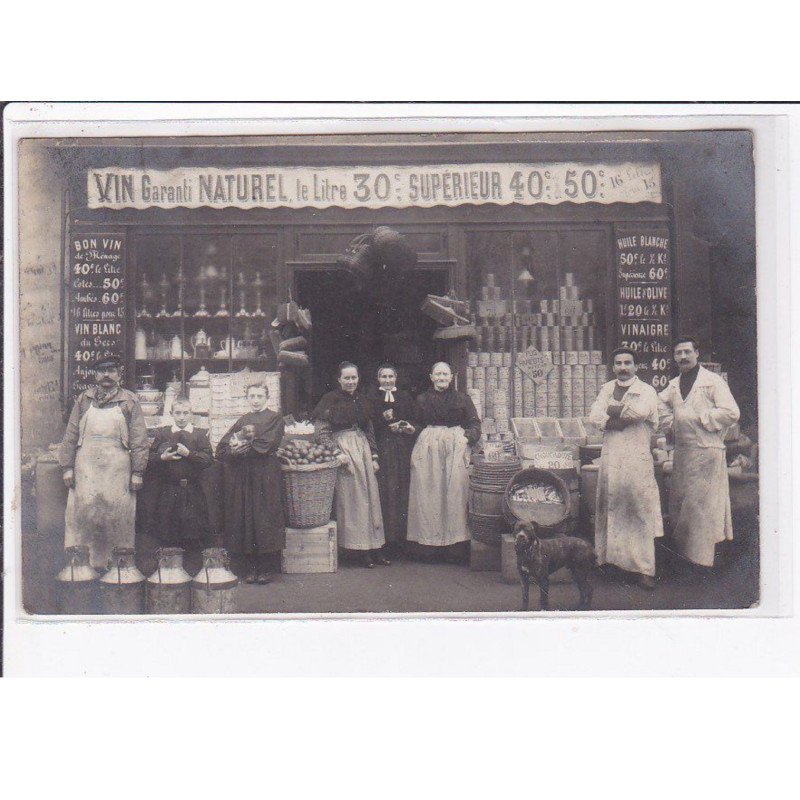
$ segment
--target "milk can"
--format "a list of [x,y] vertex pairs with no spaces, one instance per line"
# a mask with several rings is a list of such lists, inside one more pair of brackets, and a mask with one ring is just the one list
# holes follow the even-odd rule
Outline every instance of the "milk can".
[[192,600],[192,612],[200,614],[235,613],[235,590],[238,584],[238,578],[229,569],[229,558],[226,549],[216,547],[203,549],[203,567],[192,580],[191,588]]
[[146,608],[148,614],[182,614],[190,612],[191,602],[191,577],[185,570],[183,564],[183,548],[162,548],[157,551],[158,566],[155,572],[146,579]]
[[145,609],[145,576],[136,568],[134,560],[134,549],[125,547],[114,547],[109,570],[100,579],[99,584],[100,608],[103,614],[143,614]]
[[90,564],[89,548],[85,545],[77,545],[66,548],[67,565],[56,576],[59,588],[59,606],[62,613],[67,614],[90,614],[97,613],[97,574]]

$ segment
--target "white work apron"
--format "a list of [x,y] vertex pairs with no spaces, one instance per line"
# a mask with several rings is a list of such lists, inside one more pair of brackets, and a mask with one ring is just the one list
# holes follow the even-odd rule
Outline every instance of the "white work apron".
[[359,430],[348,429],[333,433],[336,444],[350,458],[351,467],[338,469],[335,493],[338,544],[341,548],[356,550],[373,550],[382,547],[385,542],[383,522],[378,485],[373,466],[369,444],[365,434]]
[[674,418],[675,446],[669,500],[669,512],[674,544],[679,553],[696,564],[710,567],[714,565],[715,544],[733,538],[729,488],[725,449],[713,447],[702,447],[697,444],[700,424],[696,412],[689,403],[690,394],[684,402],[676,402],[673,410]]
[[655,477],[650,446],[651,428],[645,421],[627,425],[623,430],[605,431],[598,480],[595,525],[595,546],[599,564],[610,563],[624,570],[655,577],[655,562],[654,539],[663,536],[663,523],[659,490]]
[[411,458],[411,475],[408,523],[408,541],[430,546],[446,546],[469,540],[470,536],[467,517],[470,448],[462,427],[429,426],[422,431],[414,447]]
[[119,403],[103,408],[89,407],[86,413],[81,442],[77,449],[74,470],[75,488],[69,491],[65,518],[65,546],[84,545],[89,546],[91,566],[106,569],[115,546],[134,547],[136,496],[130,489],[131,469],[130,453],[125,444],[127,440],[127,423]]

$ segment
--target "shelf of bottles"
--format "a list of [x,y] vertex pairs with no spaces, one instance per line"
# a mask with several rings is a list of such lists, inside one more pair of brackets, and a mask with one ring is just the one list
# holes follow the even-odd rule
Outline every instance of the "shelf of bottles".
[[276,247],[273,236],[253,234],[231,235],[170,235],[139,236],[136,245],[137,275],[135,351],[136,381],[162,391],[169,384],[183,388],[200,369],[212,372],[276,370],[275,355],[268,336],[269,325],[276,311]]

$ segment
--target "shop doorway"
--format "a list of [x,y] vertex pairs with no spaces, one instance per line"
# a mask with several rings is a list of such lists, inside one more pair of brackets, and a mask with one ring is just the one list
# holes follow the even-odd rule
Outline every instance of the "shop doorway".
[[313,322],[313,332],[310,351],[311,363],[311,399],[313,404],[327,391],[335,387],[336,366],[345,359],[359,364],[363,385],[371,385],[376,368],[384,361],[392,361],[400,370],[399,385],[416,393],[427,387],[429,367],[438,354],[433,336],[437,324],[421,312],[420,307],[427,294],[445,294],[449,287],[449,272],[447,268],[418,268],[402,274],[381,273],[363,287],[357,287],[347,272],[341,268],[297,269],[294,274],[295,296],[300,305],[310,309]]

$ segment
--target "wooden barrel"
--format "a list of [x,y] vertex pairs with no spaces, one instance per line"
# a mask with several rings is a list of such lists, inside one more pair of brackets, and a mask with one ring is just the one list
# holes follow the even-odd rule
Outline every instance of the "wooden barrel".
[[545,470],[554,474],[563,481],[570,495],[569,509],[567,518],[560,524],[555,532],[564,535],[573,533],[577,528],[580,511],[580,478],[577,467],[579,462],[579,446],[560,443],[552,444],[529,444],[527,453],[530,457],[523,460],[523,467],[528,468],[533,468]]
[[290,574],[332,573],[337,571],[337,530],[335,521],[330,521],[324,525],[311,528],[286,528],[286,544],[281,556],[282,572]]
[[504,495],[508,483],[521,468],[521,461],[516,457],[509,457],[496,462],[488,461],[476,461],[473,468],[469,486],[468,507],[471,536],[474,540],[488,545],[499,546],[501,536],[508,531],[508,525],[504,517]]

